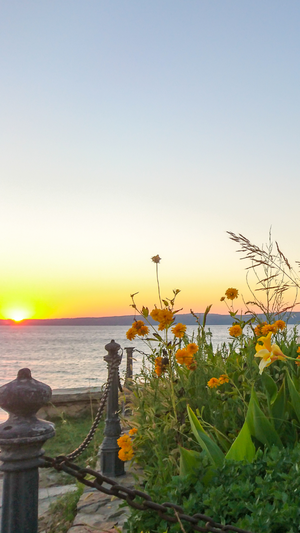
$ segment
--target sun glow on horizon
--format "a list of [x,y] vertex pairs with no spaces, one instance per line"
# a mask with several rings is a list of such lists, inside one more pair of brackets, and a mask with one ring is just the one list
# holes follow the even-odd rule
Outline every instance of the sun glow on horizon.
[[15,307],[13,308],[7,309],[4,314],[5,318],[8,319],[12,320],[17,323],[21,322],[23,320],[31,317],[32,313],[28,310],[24,308]]

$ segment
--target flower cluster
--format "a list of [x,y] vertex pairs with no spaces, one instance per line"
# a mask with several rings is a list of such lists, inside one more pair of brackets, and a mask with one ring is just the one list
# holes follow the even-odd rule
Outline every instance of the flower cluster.
[[265,322],[263,322],[255,327],[254,331],[257,336],[262,335],[266,335],[269,333],[277,333],[279,330],[282,331],[286,328],[286,323],[282,320],[277,320],[272,324],[268,324]]
[[169,359],[166,357],[162,357],[158,356],[160,357],[156,357],[155,362],[155,372],[158,377],[160,377],[167,367],[169,362]]
[[155,307],[150,313],[150,315],[152,319],[159,323],[158,330],[162,331],[171,325],[174,319],[173,312],[166,308],[164,309],[159,309]]
[[139,321],[134,321],[131,328],[127,331],[126,335],[127,339],[132,340],[138,335],[139,336],[144,336],[148,334],[150,330],[149,329],[142,320],[137,320]]
[[243,332],[241,326],[238,324],[234,324],[229,328],[229,332],[230,336],[234,337],[238,337],[242,335]]
[[132,444],[132,440],[130,436],[129,435],[134,435],[137,431],[137,429],[136,428],[132,428],[129,432],[128,436],[127,434],[122,435],[117,441],[118,444],[120,448],[118,455],[119,459],[125,462],[126,461],[131,460],[134,454]]
[[229,376],[228,378],[227,374],[223,374],[218,378],[214,378],[216,377],[211,378],[207,383],[207,386],[210,388],[217,388],[218,386],[229,382]]
[[190,370],[195,370],[196,368],[196,362],[193,357],[195,353],[197,353],[198,349],[199,349],[198,345],[194,343],[189,343],[185,348],[179,349],[177,351],[175,355],[176,359],[176,360],[179,364],[184,365]]

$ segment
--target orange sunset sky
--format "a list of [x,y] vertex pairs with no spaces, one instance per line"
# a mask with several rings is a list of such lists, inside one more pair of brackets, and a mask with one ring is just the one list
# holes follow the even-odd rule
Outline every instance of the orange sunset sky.
[[213,304],[212,313],[227,313],[220,299],[228,287],[237,288],[247,299],[249,295],[245,282],[245,263],[240,261],[236,244],[229,240],[226,230],[241,233],[258,245],[267,242],[269,228],[292,264],[300,259],[299,234],[300,161],[299,56],[300,49],[299,2],[219,0],[118,1],[98,0],[53,2],[49,0],[13,0],[0,5],[1,136],[0,175],[0,318],[48,318],[121,315],[131,314],[130,294],[138,291],[137,304],[151,307],[158,303],[153,255],[161,255],[160,274],[162,297],[171,297],[173,289],[179,288],[178,305],[185,311],[203,312],[207,305]]

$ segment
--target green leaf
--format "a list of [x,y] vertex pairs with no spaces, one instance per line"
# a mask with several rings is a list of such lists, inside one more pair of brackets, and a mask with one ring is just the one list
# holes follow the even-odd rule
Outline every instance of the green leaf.
[[284,420],[284,417],[286,409],[286,398],[285,381],[283,381],[283,382],[278,393],[276,398],[272,406],[271,407],[271,412],[274,422],[275,429],[278,431],[280,428]]
[[252,441],[250,433],[249,428],[246,422],[245,422],[238,436],[233,443],[231,447],[225,457],[226,460],[241,461],[245,460],[251,463],[253,460],[256,452],[255,447]]
[[186,448],[179,447],[180,451],[180,475],[189,475],[195,472],[195,470],[199,467],[200,463],[201,456],[200,452],[184,449]]
[[192,430],[195,437],[203,450],[205,450],[211,459],[213,463],[217,466],[222,466],[224,462],[224,454],[217,445],[207,434],[200,423],[195,414],[192,410],[189,405],[187,406],[188,414]]
[[290,376],[288,372],[287,373],[287,377],[288,387],[291,399],[291,403],[292,405],[299,422],[300,422],[300,395],[296,389],[295,385]]
[[270,405],[275,401],[278,391],[277,386],[275,382],[272,378],[267,372],[263,372],[261,376],[262,382],[267,394],[269,405]]
[[248,425],[251,435],[253,436],[263,444],[271,448],[273,444],[279,448],[282,448],[283,446],[278,434],[272,425],[262,411],[259,406],[256,394],[253,388],[252,391],[247,413],[246,418],[246,422]]

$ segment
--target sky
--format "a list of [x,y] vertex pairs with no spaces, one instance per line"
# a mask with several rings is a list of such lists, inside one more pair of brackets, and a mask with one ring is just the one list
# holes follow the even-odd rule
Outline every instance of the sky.
[[300,133],[300,4],[298,0],[250,0],[163,0],[87,0],[0,0],[0,184],[0,318],[46,318],[125,315],[132,314],[130,294],[137,292],[137,306],[158,304],[153,255],[160,254],[160,279],[162,296],[171,298],[173,289],[181,289],[177,302],[184,312],[202,312],[208,304],[213,304],[212,313],[227,313],[220,298],[228,287],[234,287],[247,298],[245,267],[226,231],[243,234],[257,245],[265,244],[270,230],[291,263],[299,259]]

